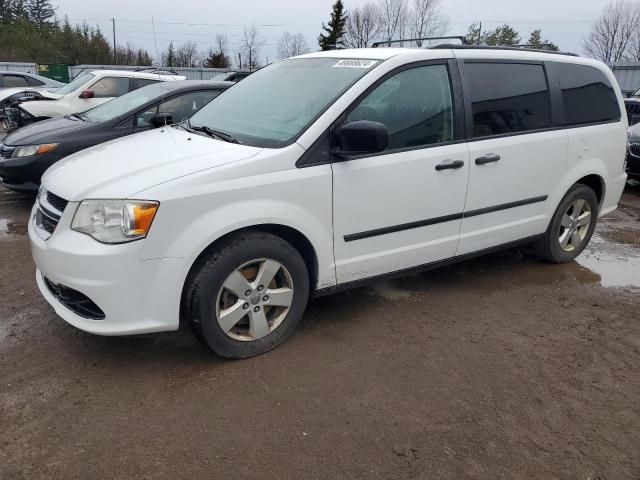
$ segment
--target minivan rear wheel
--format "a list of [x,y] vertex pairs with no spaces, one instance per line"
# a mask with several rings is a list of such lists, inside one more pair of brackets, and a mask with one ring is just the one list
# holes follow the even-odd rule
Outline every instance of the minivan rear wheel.
[[544,236],[535,245],[536,253],[544,259],[554,263],[563,263],[572,261],[579,256],[589,243],[597,223],[598,201],[596,194],[590,187],[581,184],[573,186],[562,200],[554,215]]
[[246,358],[266,352],[281,344],[296,328],[305,309],[309,293],[309,277],[304,259],[292,245],[277,236],[260,232],[246,232],[227,239],[200,261],[194,274],[190,276],[187,292],[186,317],[197,338],[218,355],[227,358]]

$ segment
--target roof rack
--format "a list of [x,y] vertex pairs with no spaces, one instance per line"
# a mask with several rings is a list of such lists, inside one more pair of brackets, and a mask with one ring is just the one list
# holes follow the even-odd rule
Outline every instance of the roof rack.
[[425,41],[442,40],[452,40],[456,39],[461,41],[463,45],[465,41],[465,36],[442,36],[440,37],[432,37],[414,38],[391,40],[374,42],[372,45],[372,48],[376,48],[382,45],[386,45],[391,46],[391,44],[409,42]]
[[177,71],[167,69],[163,69],[155,67],[149,67],[145,68],[141,68],[134,70],[137,72],[146,72],[155,74],[174,75],[178,75]]
[[539,48],[532,48],[532,45],[497,46],[478,45],[441,44],[429,48],[436,49],[455,49],[500,50],[521,51],[539,53],[545,53],[561,55],[578,57],[577,53],[556,51]]

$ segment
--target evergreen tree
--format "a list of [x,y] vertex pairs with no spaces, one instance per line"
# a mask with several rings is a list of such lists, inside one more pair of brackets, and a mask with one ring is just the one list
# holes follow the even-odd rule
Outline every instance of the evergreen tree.
[[512,46],[520,44],[521,38],[518,32],[507,24],[497,27],[495,30],[487,32],[486,36],[483,38],[484,44],[492,46]]
[[176,60],[176,56],[174,47],[172,42],[171,41],[164,57],[163,60],[164,65],[168,67],[172,67],[175,66]]
[[324,32],[319,35],[318,42],[322,51],[337,49],[343,47],[343,37],[345,33],[345,28],[347,17],[342,0],[336,0],[333,6],[330,20],[327,25],[322,24],[322,28]]
[[542,37],[541,31],[542,30],[538,29],[531,32],[529,39],[527,44],[533,48],[544,49],[553,51],[557,51],[559,50],[558,46],[546,39],[543,40]]

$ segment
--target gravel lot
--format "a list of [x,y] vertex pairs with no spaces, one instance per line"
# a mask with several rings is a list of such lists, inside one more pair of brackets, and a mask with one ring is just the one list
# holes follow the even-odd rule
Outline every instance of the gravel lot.
[[575,264],[547,265],[521,251],[509,251],[425,274],[377,284],[312,302],[299,331],[274,352],[246,361],[222,361],[202,349],[187,331],[125,338],[104,338],[85,334],[63,323],[38,294],[25,230],[32,199],[0,190],[0,479],[44,478],[257,479],[419,478],[424,479],[639,479],[640,473],[640,184],[629,185],[620,209],[602,222],[590,247]]

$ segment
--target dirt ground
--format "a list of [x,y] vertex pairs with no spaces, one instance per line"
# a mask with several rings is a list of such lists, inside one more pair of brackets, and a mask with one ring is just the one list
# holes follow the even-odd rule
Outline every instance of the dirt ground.
[[37,292],[25,229],[31,200],[0,189],[0,479],[180,479],[347,479],[640,479],[640,183],[628,186],[620,209],[602,222],[590,247],[575,264],[547,265],[517,249],[428,273],[382,283],[313,301],[299,330],[278,350],[247,361],[223,361],[207,353],[187,331],[125,338],[103,338],[80,332],[58,318]]

